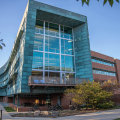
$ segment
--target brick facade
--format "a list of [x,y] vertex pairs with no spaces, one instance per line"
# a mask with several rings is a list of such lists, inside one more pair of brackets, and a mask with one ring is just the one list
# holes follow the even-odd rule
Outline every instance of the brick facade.
[[120,76],[120,60],[116,59],[115,61],[114,58],[110,57],[111,56],[104,55],[100,53],[93,51],[91,51],[91,58],[95,58],[93,57],[103,60],[113,63],[114,63],[114,68],[113,66],[109,66],[107,65],[94,62],[92,62],[92,68],[95,69],[107,71],[111,71],[115,73],[117,75],[115,76],[105,75],[93,73],[93,79],[98,81],[99,80],[104,81],[109,79],[114,80],[116,80],[120,82],[120,78],[119,80]]

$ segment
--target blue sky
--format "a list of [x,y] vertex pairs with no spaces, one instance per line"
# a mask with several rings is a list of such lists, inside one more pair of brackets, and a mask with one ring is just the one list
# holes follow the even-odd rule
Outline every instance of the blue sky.
[[[115,2],[112,8],[108,3],[104,6],[103,5],[103,0],[102,0],[99,2],[96,1],[98,0],[91,0],[89,6],[85,5],[82,6],[81,0],[78,2],[75,0],[35,0],[37,1],[48,4],[54,6],[64,9],[81,14],[87,16],[88,24],[89,36],[90,40],[90,44],[91,50],[110,56],[115,58],[120,59],[120,3]],[[4,39],[4,44],[5,42],[6,46],[2,51],[0,49],[0,67],[1,67],[6,63],[9,58],[17,33],[20,24],[27,4],[28,0],[0,0],[0,39]]]

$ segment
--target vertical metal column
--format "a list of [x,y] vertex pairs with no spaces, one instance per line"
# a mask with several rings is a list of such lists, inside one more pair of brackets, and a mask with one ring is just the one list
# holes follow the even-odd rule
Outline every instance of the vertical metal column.
[[60,24],[59,26],[59,41],[60,53],[60,84],[62,84],[62,78],[61,65],[61,37],[60,28]]
[[19,102],[20,96],[18,93],[17,98],[17,106],[19,106]]
[[13,98],[13,103],[15,106],[15,99],[16,95],[14,95]]
[[44,22],[44,33],[43,46],[43,76],[45,76],[45,20]]
[[2,120],[2,109],[0,112],[0,120]]

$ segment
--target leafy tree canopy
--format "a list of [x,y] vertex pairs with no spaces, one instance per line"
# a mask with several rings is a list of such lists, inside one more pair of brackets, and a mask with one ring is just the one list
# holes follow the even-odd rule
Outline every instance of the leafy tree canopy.
[[101,85],[100,84],[93,81],[94,82],[87,81],[89,82],[84,81],[84,82],[75,86],[75,88],[67,89],[65,92],[65,94],[69,100],[72,99],[72,102],[79,105],[81,104],[81,105],[85,104],[87,106],[92,105],[94,109],[95,108],[97,107],[95,106],[102,105],[104,102],[104,104],[112,106],[113,104],[110,100],[111,96],[113,95],[112,92],[108,92],[102,89]]
[[[114,1],[115,1],[119,3],[120,1],[118,0],[104,0],[103,3],[104,6],[108,1],[112,8]],[[88,6],[90,1],[90,0],[81,0],[82,2],[82,6],[85,2]],[[100,1],[98,0],[97,0],[98,2]],[[76,0],[78,1],[80,0]]]
[[0,48],[2,51],[4,45],[4,48],[5,46],[4,42],[3,44],[3,39],[1,39],[0,42]]

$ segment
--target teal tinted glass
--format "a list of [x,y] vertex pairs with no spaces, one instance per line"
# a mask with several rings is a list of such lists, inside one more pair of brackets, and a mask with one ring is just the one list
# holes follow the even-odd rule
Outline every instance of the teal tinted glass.
[[49,47],[48,49],[49,45],[49,37],[45,36],[45,51],[48,52],[49,51]]
[[34,50],[35,50],[43,51],[43,38],[44,40],[43,35],[39,35],[35,34],[34,39]]
[[60,27],[61,33],[61,37],[64,38],[68,39],[72,39],[72,28],[64,26],[62,26]]
[[66,54],[73,55],[73,41],[72,41],[61,39],[61,52],[62,54]]
[[43,53],[41,52],[33,52],[33,58],[32,69],[43,69]]
[[44,33],[43,26],[44,22],[39,20],[36,20],[36,26],[34,26],[38,28],[35,29],[35,33],[38,33],[43,34]]
[[68,71],[72,71],[70,72],[74,71],[74,57],[70,56],[65,56],[65,70]]
[[46,22],[45,23],[45,34],[48,35],[48,24],[50,23]]
[[74,70],[74,57],[72,56],[67,56],[61,55],[61,59],[62,71],[69,71],[73,72]]
[[45,70],[48,70],[48,63],[49,65],[48,57],[49,57],[47,52],[46,54],[45,52]]
[[49,54],[49,70],[53,70],[58,71],[60,70],[60,55],[53,54]]
[[49,37],[49,52],[59,53],[59,38]]
[[51,23],[49,23],[49,35],[59,37],[59,25]]

